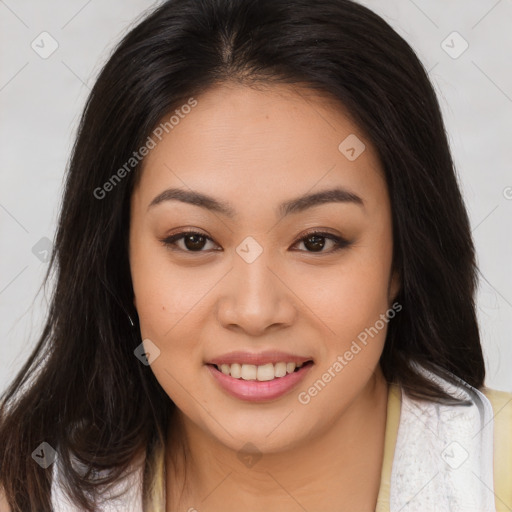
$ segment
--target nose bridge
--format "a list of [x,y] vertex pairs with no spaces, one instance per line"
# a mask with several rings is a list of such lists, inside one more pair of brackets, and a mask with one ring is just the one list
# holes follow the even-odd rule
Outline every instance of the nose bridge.
[[236,249],[236,254],[233,260],[233,267],[229,278],[232,282],[232,286],[228,286],[227,292],[219,309],[219,320],[224,324],[235,324],[245,330],[254,334],[274,324],[288,324],[293,318],[293,306],[286,288],[278,277],[276,276],[270,250],[266,249],[252,237],[247,237]]

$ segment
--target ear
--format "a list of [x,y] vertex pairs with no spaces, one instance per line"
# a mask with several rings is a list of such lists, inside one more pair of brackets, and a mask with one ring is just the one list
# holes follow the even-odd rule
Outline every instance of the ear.
[[401,277],[398,271],[394,270],[391,277],[390,282],[388,289],[388,294],[389,302],[392,303],[396,298],[401,289]]

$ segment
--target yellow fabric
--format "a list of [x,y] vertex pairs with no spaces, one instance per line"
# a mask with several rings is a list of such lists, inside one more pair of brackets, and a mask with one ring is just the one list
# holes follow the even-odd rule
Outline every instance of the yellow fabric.
[[165,484],[166,480],[165,475],[165,449],[161,449],[156,452],[154,461],[153,462],[155,469],[156,467],[155,474],[156,476],[150,488],[149,496],[147,500],[143,505],[143,512],[163,512],[166,510],[165,505]]
[[388,387],[388,397],[384,453],[383,462],[381,472],[381,480],[376,507],[376,512],[389,512],[391,472],[394,455],[397,436],[400,417],[401,403],[401,392],[399,386],[391,383]]
[[496,510],[498,512],[510,512],[512,509],[512,393],[491,389],[485,388],[480,391],[488,398],[492,405],[494,414],[494,479],[495,489],[494,487]]
[[[496,512],[510,512],[512,508],[512,393],[485,388],[480,391],[488,398],[492,405],[494,413],[494,477]],[[381,479],[376,508],[376,512],[389,512],[389,508],[391,473],[400,418],[401,404],[401,391],[399,386],[391,383],[388,387],[388,398],[385,439],[383,463],[381,473]],[[144,512],[165,512],[165,472],[164,451],[160,450],[156,455],[155,463],[157,468],[157,476],[153,484],[151,496],[144,508]]]

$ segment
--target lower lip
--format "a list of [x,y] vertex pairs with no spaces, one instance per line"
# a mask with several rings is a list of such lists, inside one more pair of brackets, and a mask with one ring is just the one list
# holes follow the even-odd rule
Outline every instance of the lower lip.
[[275,378],[270,381],[263,381],[236,379],[219,371],[214,365],[208,364],[207,367],[213,377],[223,390],[232,396],[245,401],[267,401],[279,398],[294,388],[306,376],[313,364],[310,362],[305,364],[298,370],[283,377]]

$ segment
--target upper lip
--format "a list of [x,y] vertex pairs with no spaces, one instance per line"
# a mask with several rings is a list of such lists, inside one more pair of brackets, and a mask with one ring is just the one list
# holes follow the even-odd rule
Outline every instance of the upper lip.
[[270,363],[275,364],[279,362],[295,362],[297,365],[313,359],[310,357],[306,357],[295,354],[288,353],[280,351],[267,351],[256,353],[241,351],[235,351],[214,358],[208,361],[208,364],[212,364],[216,365],[237,363],[242,364],[262,365]]

